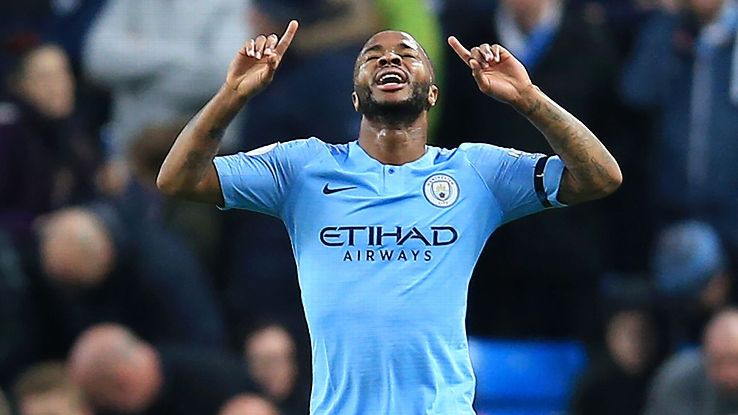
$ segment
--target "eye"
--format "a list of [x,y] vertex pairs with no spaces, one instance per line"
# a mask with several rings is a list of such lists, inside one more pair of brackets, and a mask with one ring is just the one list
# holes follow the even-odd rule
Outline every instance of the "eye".
[[370,61],[379,59],[379,57],[377,56],[369,56],[365,58],[365,61],[368,62]]
[[418,58],[414,55],[410,54],[406,54],[402,55],[403,58],[407,58],[416,59]]

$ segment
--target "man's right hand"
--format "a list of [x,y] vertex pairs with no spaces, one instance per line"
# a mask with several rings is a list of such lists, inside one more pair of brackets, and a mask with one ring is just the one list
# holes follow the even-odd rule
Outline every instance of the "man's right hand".
[[284,55],[291,43],[298,28],[297,20],[291,20],[280,40],[275,33],[268,36],[260,35],[247,41],[237,54],[230,64],[226,80],[226,85],[239,94],[243,98],[248,98],[254,95],[264,88],[272,81],[275,72],[279,66]]
[[298,28],[298,22],[293,20],[289,24],[281,40],[274,34],[267,36],[261,35],[248,41],[239,51],[229,67],[225,83],[217,93],[180,133],[164,161],[157,178],[157,187],[165,194],[190,200],[222,205],[224,201],[221,186],[213,162],[225,130],[246,101],[270,83]]

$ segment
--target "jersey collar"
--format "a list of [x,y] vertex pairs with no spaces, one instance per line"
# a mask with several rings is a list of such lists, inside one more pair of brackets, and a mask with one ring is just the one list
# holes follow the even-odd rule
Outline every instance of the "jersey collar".
[[[358,140],[354,140],[349,143],[349,158],[360,165],[375,167],[386,167],[392,165],[384,164],[373,158],[359,145]],[[395,167],[420,168],[430,166],[432,166],[436,151],[434,147],[426,145],[425,148],[425,153],[418,159]]]

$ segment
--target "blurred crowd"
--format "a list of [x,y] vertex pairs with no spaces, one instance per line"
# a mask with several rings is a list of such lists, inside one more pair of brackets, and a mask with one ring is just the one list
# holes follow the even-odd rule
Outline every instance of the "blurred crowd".
[[154,187],[158,169],[177,133],[222,84],[229,61],[246,38],[257,33],[281,33],[289,18],[300,19],[301,29],[272,85],[250,102],[228,131],[222,151],[227,153],[312,135],[331,143],[355,140],[360,122],[350,103],[354,61],[364,40],[385,27],[410,32],[421,42],[435,64],[442,100],[432,116],[431,143],[449,148],[473,140],[534,152],[551,152],[543,137],[521,115],[479,93],[467,69],[444,43],[451,33],[467,44],[502,43],[525,64],[537,86],[591,127],[618,159],[626,179],[619,193],[605,200],[530,217],[502,227],[489,241],[470,285],[468,328],[471,335],[513,338],[569,338],[586,343],[590,362],[572,395],[572,414],[723,415],[738,412],[738,310],[730,308],[737,298],[738,224],[738,1],[730,0],[210,0],[5,0],[0,7],[0,330],[0,414],[40,415],[137,414],[307,414],[310,390],[310,348],[290,245],[284,227],[272,218],[167,199]]

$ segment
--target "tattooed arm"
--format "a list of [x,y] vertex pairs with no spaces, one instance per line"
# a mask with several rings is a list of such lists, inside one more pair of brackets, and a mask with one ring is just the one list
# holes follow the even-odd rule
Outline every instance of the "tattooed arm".
[[291,21],[281,39],[274,34],[267,36],[261,35],[246,42],[230,64],[225,84],[218,92],[188,124],[179,135],[161,167],[157,180],[157,187],[165,194],[195,201],[223,204],[222,192],[213,161],[226,128],[247,101],[271,82],[283,56],[293,39],[298,27],[297,21]]
[[622,176],[616,160],[594,134],[580,121],[544,94],[536,86],[531,86],[513,106],[531,122],[544,135],[554,151],[564,162],[565,167],[558,195],[559,201],[566,204],[573,204],[604,197],[614,192],[622,183]]
[[603,197],[615,191],[622,183],[622,175],[615,159],[591,131],[575,117],[558,105],[533,85],[524,66],[511,54],[501,46],[484,44],[468,50],[454,37],[449,37],[449,44],[459,56],[470,68],[480,90],[484,93],[500,101],[510,104],[542,132],[553,149],[561,158],[565,165],[558,196],[559,201],[566,204],[574,204]]

